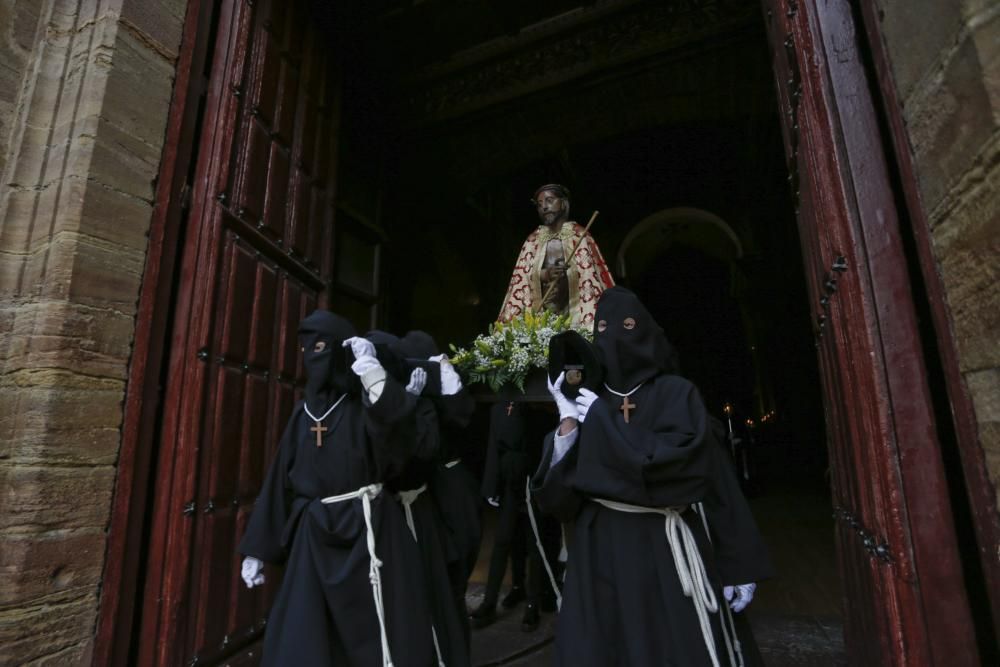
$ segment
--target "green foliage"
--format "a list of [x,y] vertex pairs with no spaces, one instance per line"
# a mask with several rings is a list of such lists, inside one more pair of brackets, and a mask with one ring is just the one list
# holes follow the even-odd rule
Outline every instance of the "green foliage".
[[[549,311],[537,313],[529,312],[506,323],[497,322],[491,325],[487,334],[478,336],[467,349],[450,345],[451,352],[450,359],[466,384],[479,383],[488,385],[495,393],[505,386],[514,386],[523,392],[525,379],[534,368],[547,368],[549,340],[555,335],[571,328],[569,315],[557,315]],[[575,329],[588,340],[593,339],[591,330],[578,327]]]

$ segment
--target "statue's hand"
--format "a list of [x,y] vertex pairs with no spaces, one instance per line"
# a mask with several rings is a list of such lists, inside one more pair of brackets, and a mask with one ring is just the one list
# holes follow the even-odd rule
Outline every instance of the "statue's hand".
[[550,282],[561,279],[566,273],[566,267],[563,265],[556,265],[542,269],[541,273],[541,277],[544,282]]

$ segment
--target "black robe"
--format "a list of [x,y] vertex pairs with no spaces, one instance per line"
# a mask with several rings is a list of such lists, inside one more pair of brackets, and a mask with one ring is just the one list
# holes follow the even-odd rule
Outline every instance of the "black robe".
[[[683,594],[666,534],[664,516],[656,514],[632,514],[615,511],[588,499],[596,497],[652,508],[685,507],[704,501],[714,540],[719,540],[719,559],[697,513],[687,508],[681,514],[694,535],[721,612],[723,583],[751,583],[772,573],[765,554],[760,562],[759,535],[749,551],[726,536],[755,534],[756,529],[742,524],[746,519],[732,490],[733,478],[725,475],[702,400],[694,386],[679,376],[661,375],[650,379],[629,398],[635,405],[627,425],[619,408],[623,400],[607,391],[593,404],[579,430],[577,441],[561,461],[550,469],[554,435],[547,436],[542,462],[532,484],[541,508],[574,525],[567,566],[563,603],[556,628],[556,662],[560,665],[586,666],[711,665],[692,599]],[[718,613],[709,616],[720,665],[729,662]],[[730,574],[743,580],[723,582],[720,562]]]
[[410,505],[421,561],[428,604],[431,610],[434,628],[442,660],[447,667],[467,667],[470,663],[470,648],[464,607],[460,610],[454,605],[450,573],[448,567],[449,537],[441,512],[430,491],[430,487],[442,450],[440,425],[434,403],[430,398],[417,398],[415,413],[414,455],[404,467],[400,474],[388,482],[387,488],[397,493],[427,487]]
[[[286,563],[283,581],[268,619],[263,656],[264,665],[355,665],[363,667],[382,665],[380,630],[369,577],[370,561],[361,499],[332,504],[321,504],[320,498],[346,493],[399,476],[414,447],[414,399],[389,377],[378,401],[370,406],[366,399],[351,395],[326,418],[322,448],[316,446],[312,420],[299,404],[294,410],[253,511],[238,551],[269,563]],[[371,502],[377,554],[383,563],[381,573],[388,642],[394,665],[424,667],[435,663],[427,596],[421,584],[423,580],[419,550],[410,533],[400,506],[387,489]]]
[[439,414],[441,441],[438,460],[431,473],[430,490],[443,522],[447,534],[446,553],[453,605],[462,619],[464,636],[469,643],[469,622],[465,602],[467,584],[477,562],[481,537],[481,506],[478,481],[460,460],[463,448],[461,444],[466,437],[465,432],[475,408],[475,403],[467,389],[463,388],[458,394],[434,398],[434,402]]

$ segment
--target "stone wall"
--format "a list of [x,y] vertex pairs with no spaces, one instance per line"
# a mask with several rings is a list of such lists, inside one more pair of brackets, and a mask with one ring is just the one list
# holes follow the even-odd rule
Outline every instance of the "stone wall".
[[186,0],[0,0],[0,397],[0,664],[72,664],[90,661],[122,418],[122,406],[157,171],[160,161]]
[[928,215],[938,267],[944,285],[958,351],[960,367],[973,400],[987,467],[995,486],[1000,489],[1000,271],[1000,4],[992,0],[963,0],[954,3],[937,0],[877,0],[877,4],[884,12],[882,28],[915,162],[924,209]]

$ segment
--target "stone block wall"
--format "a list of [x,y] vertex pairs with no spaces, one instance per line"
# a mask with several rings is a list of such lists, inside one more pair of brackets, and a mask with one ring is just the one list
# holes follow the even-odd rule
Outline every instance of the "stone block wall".
[[90,661],[122,423],[122,407],[157,174],[161,157],[186,0],[0,0],[0,398],[0,664],[76,664]]
[[931,228],[935,256],[945,290],[962,372],[974,404],[984,455],[993,484],[1000,490],[1000,278],[1000,4],[994,0],[876,0],[883,13],[882,30],[909,137],[923,203]]

